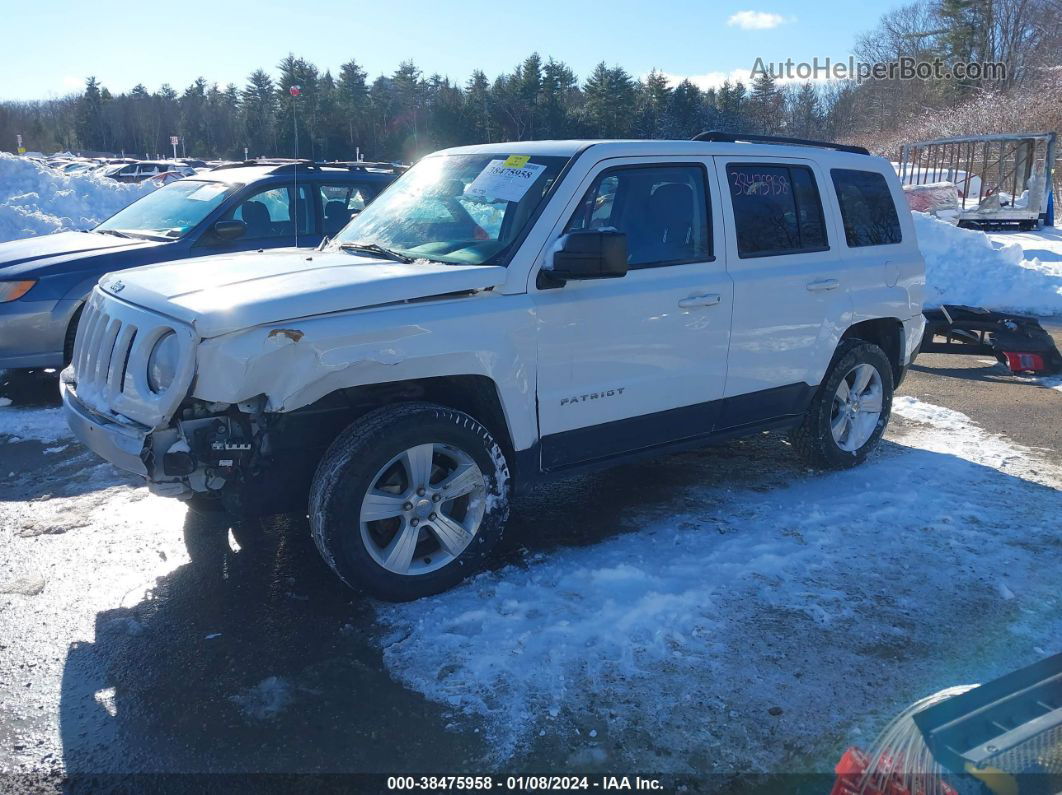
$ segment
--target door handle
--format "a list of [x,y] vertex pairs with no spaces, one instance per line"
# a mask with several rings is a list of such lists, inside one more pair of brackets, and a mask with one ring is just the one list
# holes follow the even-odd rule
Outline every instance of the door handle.
[[831,278],[809,282],[806,286],[808,291],[815,292],[822,292],[837,289],[840,285],[839,280]]
[[721,301],[721,296],[718,294],[706,294],[702,295],[691,296],[677,301],[680,308],[708,307],[718,305]]

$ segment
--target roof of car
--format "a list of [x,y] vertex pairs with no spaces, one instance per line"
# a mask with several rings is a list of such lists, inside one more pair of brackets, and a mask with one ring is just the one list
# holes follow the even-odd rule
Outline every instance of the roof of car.
[[604,157],[636,156],[654,154],[681,156],[722,155],[756,159],[763,157],[803,157],[828,155],[832,158],[851,158],[853,163],[867,163],[867,155],[837,150],[823,146],[741,141],[731,142],[680,140],[606,139],[526,141],[475,145],[451,148],[435,153],[444,155],[465,154],[529,155],[570,157],[591,146],[597,155]]
[[[271,177],[279,177],[292,174],[292,170],[277,164],[251,165],[237,165],[212,169],[198,173],[191,179],[243,184],[251,183]],[[357,181],[369,180],[392,181],[396,176],[382,171],[354,170],[342,167],[329,167],[325,166],[298,170],[299,179],[309,178],[318,179],[322,178]]]

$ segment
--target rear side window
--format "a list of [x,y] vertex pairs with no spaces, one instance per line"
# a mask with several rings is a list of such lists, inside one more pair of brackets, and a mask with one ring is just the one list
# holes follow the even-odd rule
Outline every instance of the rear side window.
[[727,164],[727,177],[735,217],[738,252],[741,257],[778,255],[825,250],[828,244],[819,192],[812,171],[804,166],[755,164]]
[[879,173],[858,170],[832,169],[831,174],[838,200],[848,247],[858,247],[899,243],[902,238],[899,221],[892,196],[884,176]]
[[711,258],[710,231],[704,168],[698,165],[675,164],[648,167],[640,166],[618,167],[602,173],[587,192],[564,231],[611,228],[627,234],[628,264],[633,269],[705,261]]
[[325,184],[320,185],[321,201],[323,211],[325,234],[330,237],[334,237],[351,219],[354,214],[361,212],[376,195],[375,187],[367,184],[346,183],[333,185]]

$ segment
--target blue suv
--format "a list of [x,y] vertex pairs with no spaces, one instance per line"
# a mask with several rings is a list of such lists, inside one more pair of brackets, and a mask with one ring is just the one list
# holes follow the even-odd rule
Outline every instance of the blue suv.
[[337,232],[396,178],[402,167],[372,163],[321,164],[287,162],[241,163],[221,167],[167,185],[139,199],[89,231],[59,233],[0,244],[0,368],[59,368],[69,361],[81,306],[101,275],[133,267],[193,257],[279,247],[314,247]]

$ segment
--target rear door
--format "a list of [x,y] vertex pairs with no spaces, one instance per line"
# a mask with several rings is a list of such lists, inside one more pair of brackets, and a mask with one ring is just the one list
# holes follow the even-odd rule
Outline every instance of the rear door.
[[912,235],[904,235],[896,201],[904,202],[902,191],[894,177],[869,168],[830,168],[831,187],[840,212],[840,224],[837,232],[853,300],[854,322],[881,317],[892,317],[905,320],[918,312],[911,307],[909,289],[912,281],[918,278],[921,268],[920,255]]
[[734,312],[725,391],[726,400],[720,427],[736,427],[803,412],[827,367],[851,313],[848,286],[829,232],[833,218],[823,201],[825,176],[814,161],[796,158],[761,158],[715,157],[717,175],[728,196],[723,201],[728,269],[734,283]]
[[630,271],[620,278],[568,282],[559,288],[540,282],[530,286],[538,324],[539,359],[537,388],[543,469],[551,470],[706,434],[712,430],[725,379],[732,290],[722,259],[715,256],[721,237],[714,178],[703,159],[682,158],[646,163],[643,157],[607,160],[590,172],[558,222],[542,255],[544,262],[556,241],[567,231],[612,227],[627,234]]

